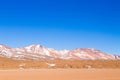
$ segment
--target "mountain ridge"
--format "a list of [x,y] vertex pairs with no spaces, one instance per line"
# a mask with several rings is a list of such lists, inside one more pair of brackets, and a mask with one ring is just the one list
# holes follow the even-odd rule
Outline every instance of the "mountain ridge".
[[26,60],[51,60],[59,59],[66,60],[116,60],[120,59],[120,56],[118,56],[110,54],[105,53],[99,50],[97,50],[93,48],[79,48],[72,50],[56,50],[52,48],[48,48],[38,44],[35,44],[21,48],[12,48],[2,44],[0,44],[0,56],[11,58],[15,59]]

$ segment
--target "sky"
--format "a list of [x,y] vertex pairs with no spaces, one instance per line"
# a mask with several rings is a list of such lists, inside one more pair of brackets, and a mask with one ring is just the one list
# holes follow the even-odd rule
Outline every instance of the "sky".
[[68,49],[72,50],[78,48],[94,48],[102,51],[107,53],[120,55],[120,0],[0,0],[0,44],[3,44],[14,48],[19,47],[24,47],[33,44],[38,44],[42,45],[46,47],[53,48],[59,50]]

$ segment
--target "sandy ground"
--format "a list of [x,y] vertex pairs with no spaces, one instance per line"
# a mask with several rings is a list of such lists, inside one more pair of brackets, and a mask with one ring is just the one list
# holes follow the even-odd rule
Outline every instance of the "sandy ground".
[[0,70],[0,80],[120,80],[120,69],[40,69],[38,70]]

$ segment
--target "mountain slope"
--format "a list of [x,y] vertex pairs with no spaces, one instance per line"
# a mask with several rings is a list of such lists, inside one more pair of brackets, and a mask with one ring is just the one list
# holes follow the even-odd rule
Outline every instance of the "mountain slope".
[[115,60],[120,59],[120,57],[118,56],[113,55],[104,53],[98,50],[97,50],[90,48],[81,48],[73,50],[64,50],[58,51],[54,49],[43,47],[45,46],[37,45],[33,45],[22,48],[12,48],[4,45],[0,45],[0,56],[11,58],[15,59],[26,60],[39,60],[37,61],[42,60],[54,60],[58,59],[67,60]]

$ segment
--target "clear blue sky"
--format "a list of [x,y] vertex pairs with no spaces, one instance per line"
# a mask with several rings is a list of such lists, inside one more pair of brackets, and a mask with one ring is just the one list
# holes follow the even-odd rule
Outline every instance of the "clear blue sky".
[[47,47],[54,48],[59,50],[64,49],[87,48],[93,48],[104,51],[105,52],[113,54],[119,54],[120,56],[120,0],[1,0],[0,3],[0,43],[3,44],[13,47],[22,47],[33,44],[39,44],[43,45]]

